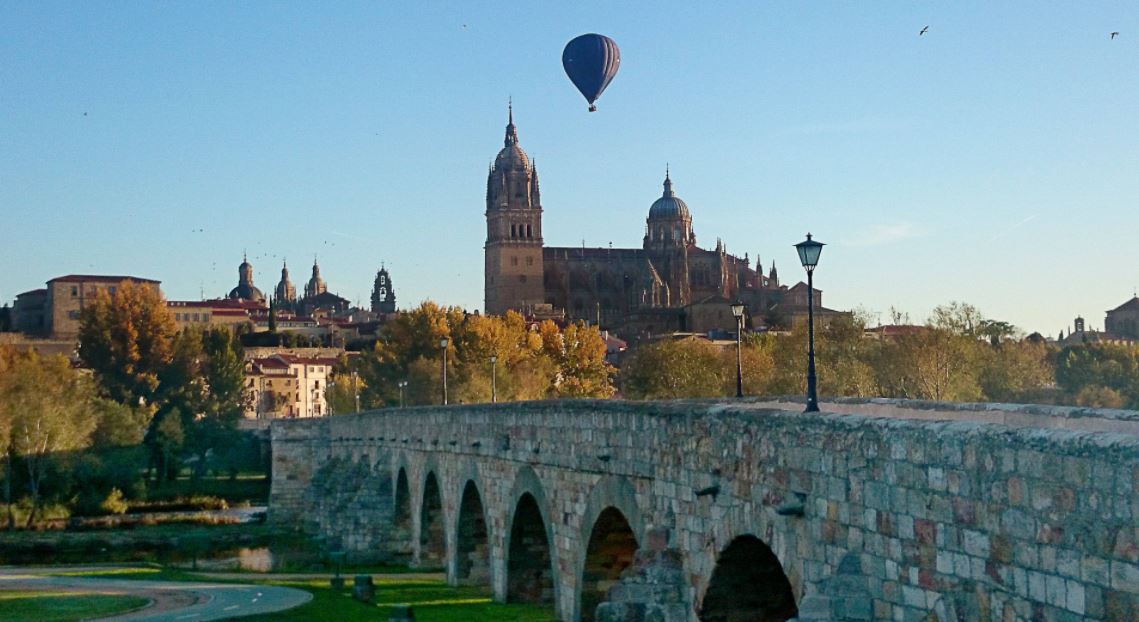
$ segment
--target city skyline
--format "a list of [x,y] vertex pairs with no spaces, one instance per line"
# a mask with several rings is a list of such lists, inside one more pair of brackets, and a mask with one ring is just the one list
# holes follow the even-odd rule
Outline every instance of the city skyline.
[[[1139,9],[1122,3],[1028,11],[1028,3],[901,8],[869,15],[852,6],[755,7],[742,3],[700,10],[679,3],[648,7],[379,6],[347,5],[330,14],[295,5],[136,6],[110,13],[62,4],[6,6],[0,30],[0,135],[0,202],[9,214],[0,287],[3,303],[63,273],[127,274],[160,280],[169,299],[223,296],[235,283],[242,252],[247,250],[260,288],[271,291],[285,257],[299,279],[317,254],[330,291],[365,304],[381,263],[390,269],[404,309],[430,299],[471,309],[482,308],[485,168],[500,146],[508,96],[513,98],[521,144],[540,166],[548,246],[635,247],[668,163],[677,193],[691,205],[696,236],[707,246],[718,235],[731,253],[775,262],[785,283],[803,279],[792,246],[809,231],[828,244],[815,279],[834,309],[864,308],[887,322],[893,306],[920,322],[934,305],[960,300],[977,306],[985,315],[1052,336],[1079,315],[1101,328],[1103,313],[1130,298],[1139,279],[1138,224],[1130,212],[1139,197],[1135,71],[1139,66]],[[592,115],[560,69],[560,48],[574,35],[594,31],[613,37],[622,48],[622,69]]]

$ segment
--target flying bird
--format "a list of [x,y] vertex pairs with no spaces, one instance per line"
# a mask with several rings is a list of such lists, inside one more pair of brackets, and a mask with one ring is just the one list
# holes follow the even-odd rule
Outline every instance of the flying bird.
[[1119,31],[1114,31],[1110,33],[1110,37],[1112,40],[1121,33],[1117,32]]
[[929,25],[925,25],[919,32],[919,36],[920,36],[924,35],[929,29]]

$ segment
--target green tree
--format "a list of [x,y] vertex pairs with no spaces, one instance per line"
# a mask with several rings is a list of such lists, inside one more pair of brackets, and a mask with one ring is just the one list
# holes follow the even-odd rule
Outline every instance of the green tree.
[[93,400],[93,408],[96,424],[92,437],[92,445],[99,448],[137,445],[143,441],[147,427],[153,416],[153,406],[132,406],[119,403],[109,399],[98,397]]
[[723,395],[725,386],[730,382],[734,382],[734,373],[729,380],[725,372],[724,357],[719,348],[704,340],[690,339],[666,339],[637,346],[622,366],[620,376],[622,395],[632,399],[672,399],[706,397]]
[[79,355],[85,365],[93,371],[99,384],[110,398],[125,404],[151,403],[157,400],[159,388],[159,376],[171,360],[175,326],[173,317],[160,293],[154,288],[135,285],[127,280],[118,286],[116,294],[112,296],[101,290],[95,299],[80,312]]
[[978,377],[984,400],[998,402],[1030,401],[1033,395],[1038,395],[1053,383],[1055,377],[1054,352],[1044,343],[1036,343],[1026,340],[1018,342],[999,337],[994,340],[990,333],[990,346],[983,349]]
[[[1110,344],[1092,344],[1065,347],[1057,356],[1056,382],[1075,402],[1082,393],[1085,402],[1115,402],[1113,395],[1118,395],[1124,406],[1128,408],[1139,408],[1139,350],[1133,347]],[[1096,393],[1108,397],[1095,398]],[[1111,390],[1111,395],[1101,389]]]
[[35,523],[42,505],[42,489],[44,480],[58,453],[88,446],[96,422],[92,402],[95,392],[90,380],[72,369],[68,360],[62,356],[42,358],[33,353],[11,359],[6,372],[0,376],[0,427],[6,428],[9,453],[19,458],[25,466],[32,506],[26,523],[29,527]]

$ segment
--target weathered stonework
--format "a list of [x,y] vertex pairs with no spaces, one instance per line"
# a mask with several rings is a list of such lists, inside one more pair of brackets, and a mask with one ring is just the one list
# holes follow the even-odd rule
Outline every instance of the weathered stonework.
[[[794,604],[805,607],[836,584],[840,560],[856,556],[874,620],[1061,620],[1139,620],[1139,438],[1125,428],[1105,433],[1102,425],[1130,425],[1139,415],[1120,411],[1042,411],[1029,407],[972,408],[899,402],[823,403],[822,410],[859,408],[861,413],[804,415],[788,402],[752,401],[636,403],[611,401],[571,401],[386,410],[310,421],[274,421],[272,428],[274,468],[269,520],[327,536],[360,558],[384,558],[403,548],[418,561],[433,535],[421,525],[428,477],[437,480],[442,510],[442,549],[450,579],[456,583],[488,577],[496,599],[508,599],[512,569],[548,586],[537,592],[551,597],[561,620],[581,620],[582,589],[605,590],[614,605],[633,601],[617,593],[637,571],[622,542],[645,544],[650,528],[665,527],[684,571],[682,601],[686,619],[716,619],[705,598],[724,550],[748,537],[777,559]],[[399,474],[407,479],[407,528],[399,530]],[[780,593],[757,599],[790,611]],[[1005,424],[969,420],[999,412]],[[621,532],[607,539],[595,527]],[[786,510],[802,501],[802,515]]]

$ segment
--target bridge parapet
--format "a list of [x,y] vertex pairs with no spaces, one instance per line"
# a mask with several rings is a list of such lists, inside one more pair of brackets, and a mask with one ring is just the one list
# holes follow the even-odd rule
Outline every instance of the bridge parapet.
[[[820,404],[824,411],[861,409],[861,414],[801,414],[796,404],[768,400],[662,402],[578,401],[394,409],[272,425],[274,472],[270,520],[294,525],[299,517],[326,517],[310,525],[366,554],[406,550],[423,564],[440,554],[453,582],[484,576],[499,599],[551,599],[563,620],[592,620],[651,528],[667,528],[688,578],[683,600],[691,619],[763,611],[768,619],[790,619],[804,596],[820,591],[850,553],[860,561],[876,619],[940,619],[982,611],[994,619],[1139,619],[1139,435],[1055,426],[1058,421],[1132,424],[1139,413],[1100,411],[1035,411],[1031,408],[936,407],[926,404],[837,402]],[[760,577],[730,565],[741,558],[762,560]],[[721,577],[742,577],[771,587],[746,589]]]

